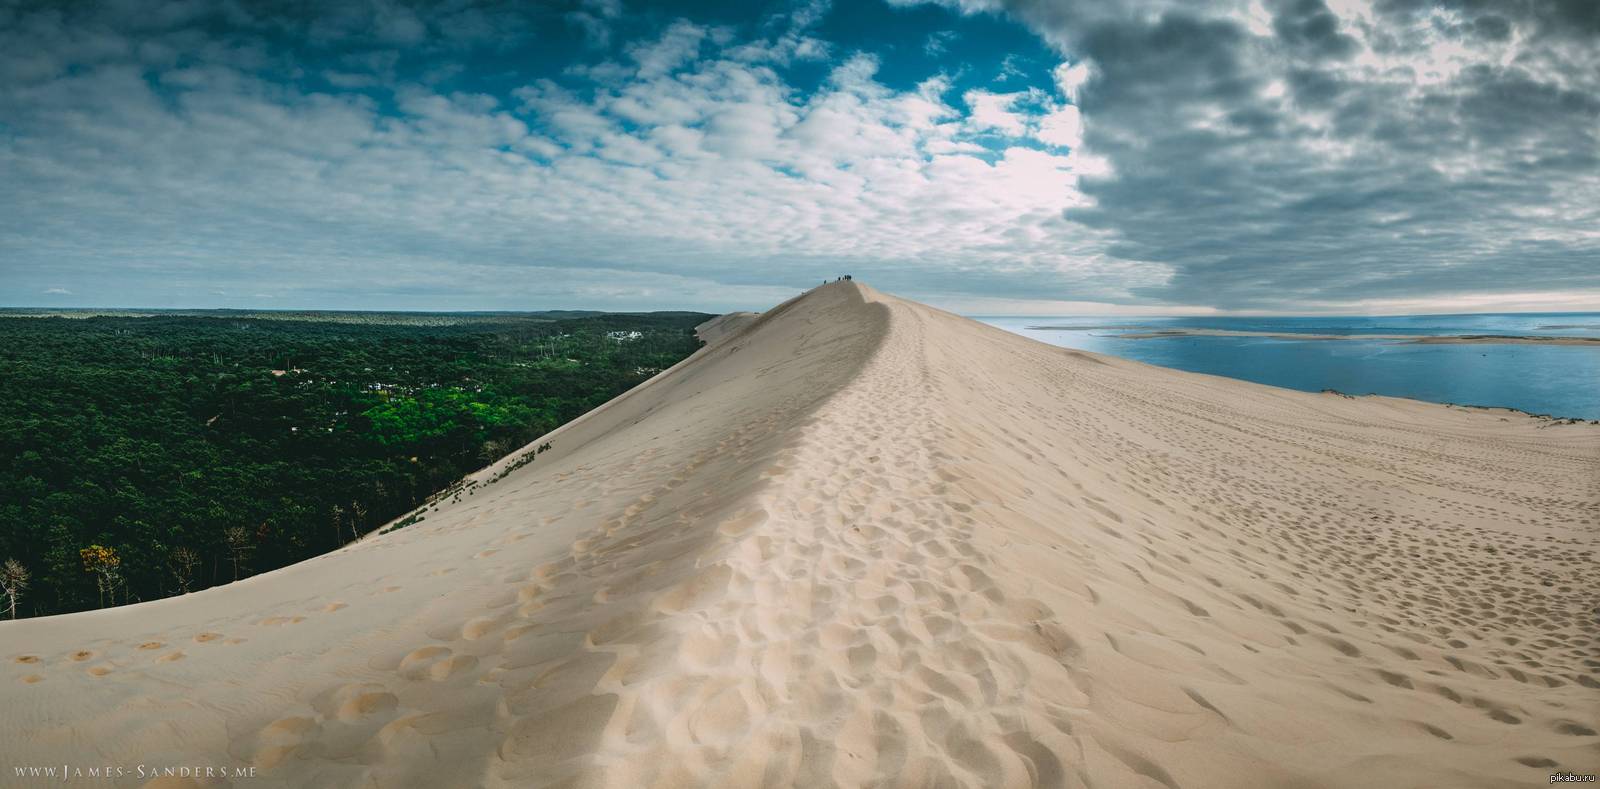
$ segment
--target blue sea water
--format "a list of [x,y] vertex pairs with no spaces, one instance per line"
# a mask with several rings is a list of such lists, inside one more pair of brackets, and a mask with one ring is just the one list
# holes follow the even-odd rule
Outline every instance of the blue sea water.
[[[1566,418],[1600,419],[1600,347],[1580,346],[1488,344],[1422,345],[1387,339],[1360,339],[1364,335],[1456,335],[1487,334],[1600,337],[1600,313],[1533,313],[1356,317],[976,317],[981,321],[1049,344],[1117,356],[1157,365],[1307,391],[1331,389],[1350,394],[1377,394],[1464,405],[1498,406]],[[1327,340],[1202,336],[1129,339],[1118,335],[1170,329],[1197,329],[1350,336],[1348,340]]]

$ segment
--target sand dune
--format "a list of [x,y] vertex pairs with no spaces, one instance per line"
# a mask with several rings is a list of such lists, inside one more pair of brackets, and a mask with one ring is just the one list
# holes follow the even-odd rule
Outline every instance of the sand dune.
[[106,611],[0,624],[0,783],[38,784],[11,777],[12,764],[256,766],[237,786],[618,786],[1489,787],[1545,785],[1551,772],[1600,770],[1600,641],[1595,552],[1600,532],[1600,428],[1396,400],[1297,393],[1054,348],[846,282],[826,285],[766,313],[712,326],[713,343],[653,381],[545,438],[553,448],[525,466],[508,457],[416,524],[299,565],[186,597]]

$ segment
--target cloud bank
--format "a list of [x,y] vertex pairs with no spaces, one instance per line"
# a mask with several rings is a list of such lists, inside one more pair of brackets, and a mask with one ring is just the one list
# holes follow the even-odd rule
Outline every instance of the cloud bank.
[[[95,304],[312,306],[362,308],[759,307],[823,278],[850,271],[886,288],[972,310],[1309,310],[1495,308],[1496,302],[1600,307],[1600,26],[1588,5],[1355,3],[1183,4],[957,0],[893,12],[934,25],[868,47],[824,4],[800,4],[768,17],[724,19],[692,7],[645,13],[614,0],[539,5],[357,3],[299,16],[260,6],[185,2],[65,7],[0,2],[0,216],[0,298],[22,305],[55,288]],[[1037,35],[1037,53],[1003,52],[984,20],[1010,20]]]
[[[1496,301],[1597,308],[1600,267],[1600,5],[1583,2],[1418,2],[1411,0],[1193,4],[1144,0],[1116,5],[1068,0],[951,0],[964,13],[1008,13],[1044,36],[1085,75],[1073,93],[1085,120],[1084,145],[1109,162],[1116,176],[1080,185],[1091,205],[1067,211],[1073,222],[1108,233],[1112,257],[1169,266],[1171,280],[1134,292],[1156,299],[1248,309],[1450,308],[1495,309]],[[1549,300],[1549,291],[1567,292],[1571,298]]]

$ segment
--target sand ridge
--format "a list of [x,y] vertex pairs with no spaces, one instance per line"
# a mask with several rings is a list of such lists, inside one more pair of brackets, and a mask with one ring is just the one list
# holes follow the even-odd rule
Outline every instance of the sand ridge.
[[723,322],[692,359],[548,437],[552,451],[508,473],[509,457],[417,524],[299,565],[206,592],[129,608],[0,624],[0,755],[12,763],[250,764],[260,776],[235,785],[350,786],[1472,786],[1543,785],[1553,771],[1593,772],[1600,761],[1600,630],[1593,573],[1600,522],[1600,429],[1397,400],[1302,394],[1054,348],[847,282],[825,285],[759,316]]

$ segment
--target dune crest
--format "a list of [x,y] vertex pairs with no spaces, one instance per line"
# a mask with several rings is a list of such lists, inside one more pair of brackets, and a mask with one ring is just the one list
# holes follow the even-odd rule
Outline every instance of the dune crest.
[[239,786],[775,786],[1326,787],[1543,785],[1552,771],[1593,772],[1600,740],[1594,552],[1600,527],[1600,429],[1398,400],[1298,393],[1054,348],[844,281],[709,329],[707,348],[646,384],[539,441],[553,447],[524,466],[509,456],[417,523],[302,564],[196,594],[120,609],[0,624],[0,749],[13,764],[253,765]]

